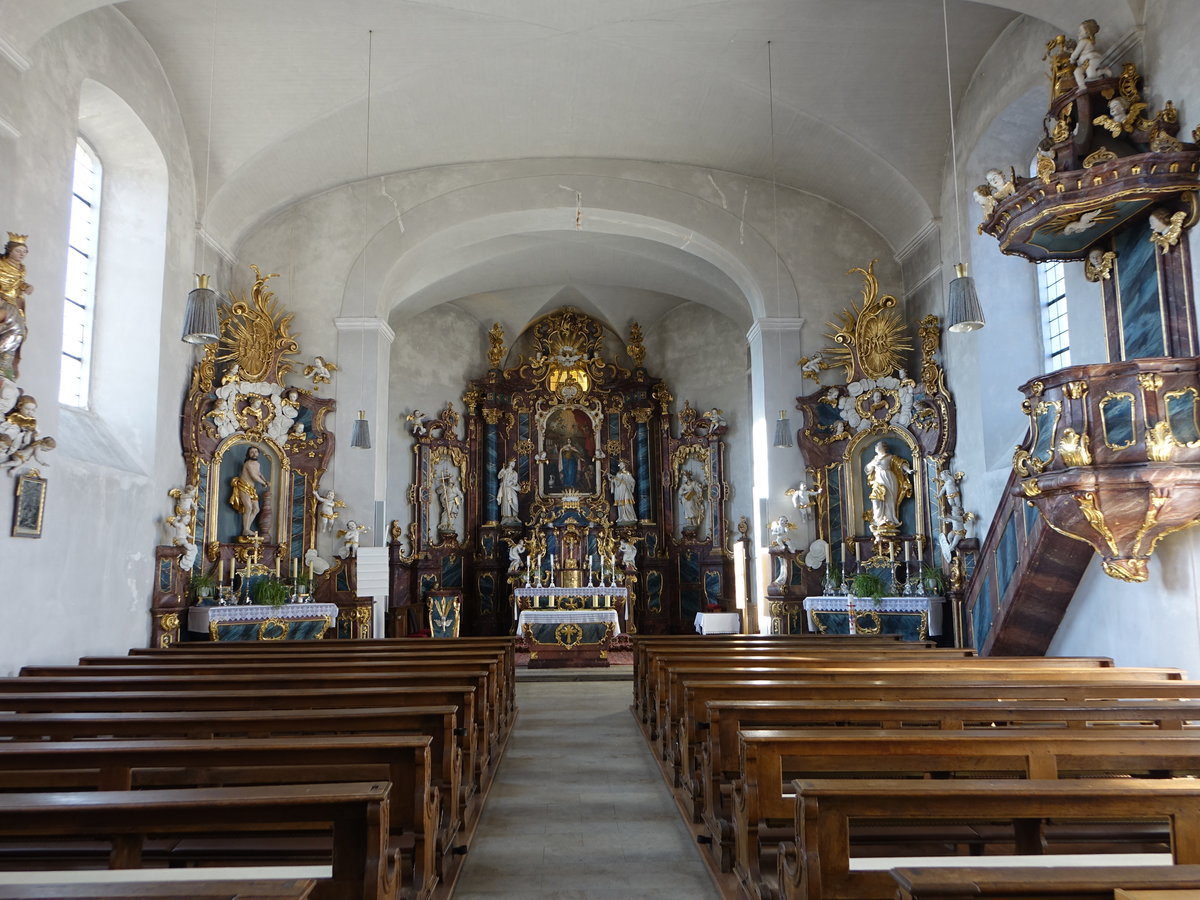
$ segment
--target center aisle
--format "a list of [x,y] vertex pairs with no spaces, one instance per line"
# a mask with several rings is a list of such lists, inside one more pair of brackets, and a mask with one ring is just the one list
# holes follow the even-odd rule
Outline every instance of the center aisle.
[[517,694],[520,713],[494,782],[454,897],[463,900],[475,898],[622,898],[697,900],[720,898],[631,715],[632,681],[600,680],[519,680]]

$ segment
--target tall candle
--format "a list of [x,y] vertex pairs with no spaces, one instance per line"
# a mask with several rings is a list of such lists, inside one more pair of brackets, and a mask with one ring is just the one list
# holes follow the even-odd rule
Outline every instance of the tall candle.
[[923,545],[922,536],[918,535],[917,538],[917,543],[918,559],[919,563],[923,565]]
[[224,559],[220,557],[218,567],[218,580],[217,578],[218,585],[222,584],[224,579]]
[[275,563],[274,570],[275,577],[279,577],[280,567],[280,560],[278,554],[275,559]]
[[313,563],[310,561],[308,564],[308,577],[310,585],[311,585],[313,577]]
[[589,554],[587,562],[588,569],[591,570],[592,566],[592,556],[593,555]]
[[294,557],[292,559],[292,578],[294,582],[298,575],[298,559]]

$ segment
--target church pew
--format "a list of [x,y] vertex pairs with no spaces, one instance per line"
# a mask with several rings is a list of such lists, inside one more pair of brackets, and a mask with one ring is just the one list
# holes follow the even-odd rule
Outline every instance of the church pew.
[[[386,782],[140,791],[99,791],[83,793],[0,794],[0,837],[46,840],[76,840],[82,837],[112,840],[111,869],[140,868],[142,839],[154,835],[205,834],[227,835],[245,829],[329,832],[332,855],[332,878],[319,880],[311,896],[316,900],[386,900],[397,895],[395,853],[388,848],[389,786]],[[221,893],[205,894],[201,886],[180,885],[154,894],[152,885],[141,883],[140,888],[103,885],[100,893],[72,892],[70,886],[53,893],[33,885],[4,886],[0,897],[163,897],[219,898]],[[262,897],[307,896],[306,892],[288,894],[266,891]]]
[[364,658],[390,658],[394,656],[437,654],[444,656],[466,658],[475,654],[495,655],[502,659],[503,678],[501,683],[505,698],[504,726],[510,729],[516,712],[515,683],[515,639],[511,637],[469,637],[447,641],[413,638],[358,640],[327,640],[307,642],[300,646],[290,645],[286,642],[187,642],[175,644],[168,648],[132,648],[127,659],[147,657],[168,659],[183,655],[200,658],[210,655],[229,657],[244,656],[261,660],[294,656],[298,653],[307,658],[343,657]]
[[735,652],[759,651],[768,653],[808,651],[821,653],[842,650],[916,650],[931,649],[933,644],[900,642],[897,636],[799,635],[717,635],[705,636],[704,635],[632,636],[635,695],[634,707],[640,721],[645,722],[648,713],[643,706],[646,679],[651,660],[660,655],[676,651],[699,651],[710,657]]
[[[1030,665],[1009,669],[1001,664],[976,665],[975,661],[961,660],[925,664],[873,663],[844,668],[806,665],[759,667],[699,667],[683,666],[669,670],[669,677],[659,704],[657,751],[673,768],[679,765],[677,749],[681,740],[694,738],[687,720],[688,711],[684,695],[684,685],[707,681],[793,681],[805,684],[835,683],[850,684],[874,681],[882,685],[902,681],[914,684],[985,681],[1015,684],[1031,684],[1045,681],[1060,684],[1076,683],[1099,684],[1116,681],[1164,685],[1187,684],[1178,679],[1179,670],[1120,668],[1079,669],[1062,667],[1043,668]],[[805,697],[802,691],[793,695],[796,699]],[[1190,695],[1200,697],[1199,691]]]
[[[1114,900],[1114,890],[1175,892],[1200,889],[1200,865],[1178,865],[1174,866],[1111,866],[1058,868],[1041,866],[1009,867],[908,867],[891,869],[891,876],[897,884],[896,900],[964,900],[989,897],[995,900]],[[1163,893],[1158,900],[1167,900],[1172,893]],[[1178,900],[1185,900],[1188,894],[1184,893]]]
[[728,805],[734,781],[739,775],[739,732],[748,729],[839,727],[896,729],[901,728],[955,730],[975,728],[1041,728],[1058,725],[1069,731],[1087,727],[1142,727],[1152,730],[1181,731],[1186,723],[1200,721],[1200,701],[1133,701],[1068,704],[1052,700],[947,700],[906,697],[902,700],[781,701],[747,700],[706,701],[704,721],[697,722],[699,739],[684,747],[682,799],[692,812],[694,823],[704,822],[714,845],[731,842],[732,811]]
[[[779,828],[793,823],[795,797],[791,793],[791,779],[954,777],[981,778],[1012,777],[1029,779],[1088,778],[1118,775],[1140,777],[1194,774],[1200,770],[1200,733],[1121,734],[1115,729],[1083,730],[984,729],[960,732],[848,729],[748,730],[740,734],[740,776],[733,789],[734,872],[746,895],[757,898],[773,895],[773,887],[764,884],[764,874],[775,874],[771,852],[780,840]],[[941,828],[921,831],[920,839],[930,842],[950,841]],[[1043,835],[1023,835],[1026,842],[1042,843]],[[770,848],[764,847],[762,834],[771,834]],[[905,855],[902,848],[890,855]],[[771,863],[764,871],[764,858]]]
[[635,705],[639,710],[642,702],[656,693],[656,685],[660,683],[665,669],[675,666],[692,664],[703,665],[770,665],[777,661],[812,659],[827,659],[836,664],[846,664],[847,660],[900,659],[905,661],[918,660],[975,659],[973,652],[955,649],[931,648],[914,651],[901,644],[895,647],[865,647],[841,646],[829,648],[796,647],[792,648],[768,647],[743,647],[723,649],[717,652],[693,649],[671,650],[649,654],[643,667],[641,679],[635,672],[635,696],[642,698]]
[[[65,713],[114,714],[113,720],[140,713],[162,713],[192,711],[250,710],[264,713],[269,710],[298,711],[318,711],[323,715],[345,709],[391,707],[399,703],[418,705],[452,705],[463,711],[460,720],[465,731],[461,734],[463,802],[469,803],[478,798],[486,788],[493,772],[484,773],[487,779],[481,780],[476,765],[478,738],[472,714],[475,703],[475,688],[467,686],[428,685],[423,687],[333,689],[298,691],[279,691],[268,694],[253,690],[177,692],[173,691],[0,694],[0,712],[23,714],[48,714]],[[471,807],[472,818],[480,810]]]
[[403,882],[414,885],[418,896],[428,896],[437,883],[441,862],[438,849],[447,849],[452,836],[440,832],[442,797],[431,781],[431,739],[428,735],[314,736],[288,736],[276,738],[187,740],[127,740],[0,743],[0,790],[116,790],[235,786],[251,784],[300,784],[378,776],[382,771],[391,783],[389,818],[386,823],[393,842],[412,839],[413,861],[402,873]]
[[475,824],[468,818],[469,810],[479,813],[478,807],[467,807],[467,794],[462,781],[462,731],[458,728],[459,708],[453,705],[431,706],[320,709],[299,711],[261,709],[154,712],[125,712],[116,717],[105,713],[12,713],[0,716],[0,741],[55,741],[92,739],[209,738],[244,737],[248,738],[327,734],[426,734],[432,738],[431,751],[433,781],[444,799],[442,832],[453,837],[461,827]]
[[[652,734],[662,725],[664,709],[677,698],[677,683],[684,677],[716,679],[729,672],[732,677],[758,678],[771,677],[771,673],[797,669],[856,670],[882,673],[893,670],[920,668],[961,671],[995,671],[1004,673],[1005,677],[1021,677],[1020,673],[1029,670],[1040,672],[1051,669],[1065,671],[1117,671],[1102,659],[1015,657],[1002,660],[938,658],[921,654],[899,657],[885,653],[878,654],[823,656],[815,655],[756,658],[752,656],[714,656],[704,661],[693,659],[673,662],[668,659],[655,662],[653,671],[648,674],[645,702],[650,712],[650,729]],[[1177,669],[1123,667],[1128,678],[1166,679],[1182,680],[1183,672]]]
[[[257,690],[262,696],[300,691],[370,687],[388,688],[436,683],[440,687],[452,686],[475,687],[478,695],[487,693],[483,689],[487,676],[487,669],[465,669],[439,669],[435,674],[427,671],[408,669],[383,673],[355,673],[337,672],[313,675],[298,671],[273,675],[253,674],[143,675],[139,676],[107,677],[99,673],[62,677],[20,676],[0,679],[0,694],[45,692],[60,693],[171,690],[179,692]],[[474,726],[477,730],[475,767],[479,778],[491,770],[495,757],[491,751],[501,743],[493,707],[488,702],[476,702],[474,706]]]
[[39,666],[23,666],[19,677],[44,678],[136,678],[174,676],[223,676],[252,675],[256,677],[295,680],[298,674],[311,681],[327,676],[398,676],[408,673],[438,681],[442,672],[461,673],[468,668],[484,670],[486,674],[479,680],[484,710],[489,721],[486,733],[491,737],[489,752],[496,753],[507,735],[503,711],[506,705],[501,687],[500,661],[475,659],[466,661],[421,656],[412,658],[379,660],[364,660],[340,658],[320,661],[286,658],[276,661],[248,659],[229,661],[224,658],[194,662],[184,657],[174,663],[132,662],[120,658],[121,665]]
[[[318,883],[313,879],[218,879],[215,872],[212,880],[164,881],[166,880],[74,882],[62,884],[0,884],[0,900],[308,900]],[[180,870],[171,870],[172,875]]]
[[[796,842],[781,843],[779,864],[781,897],[794,900],[888,900],[896,895],[896,885],[888,871],[868,868],[870,861],[859,861],[851,868],[850,820],[884,819],[917,824],[933,819],[986,825],[1032,819],[1056,819],[1099,824],[1112,821],[1153,820],[1169,822],[1171,856],[1175,864],[1200,865],[1200,781],[1185,779],[1102,779],[1072,780],[889,780],[871,779],[798,780],[794,782]],[[985,858],[973,857],[970,864],[983,865]],[[1089,855],[1084,860],[1089,867],[1096,860]]]

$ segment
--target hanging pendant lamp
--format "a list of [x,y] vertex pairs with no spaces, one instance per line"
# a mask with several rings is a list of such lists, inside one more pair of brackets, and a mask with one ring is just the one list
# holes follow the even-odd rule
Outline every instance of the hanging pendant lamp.
[[195,344],[206,344],[218,342],[220,335],[220,330],[217,306],[218,300],[216,292],[208,287],[208,274],[197,274],[197,286],[187,296],[181,339],[185,342]]
[[359,410],[357,419],[353,422],[351,436],[351,447],[361,449],[370,449],[371,447],[369,423],[365,416],[365,410]]
[[[956,277],[949,283],[947,322],[948,331],[956,333],[966,333],[982,329],[986,322],[973,278],[969,277],[967,263],[961,261],[955,265]],[[963,226],[957,166],[956,141],[948,27],[947,0],[942,0],[944,33],[944,43],[946,63],[953,180],[952,188],[956,206],[956,226],[959,260],[964,259],[962,240]]]

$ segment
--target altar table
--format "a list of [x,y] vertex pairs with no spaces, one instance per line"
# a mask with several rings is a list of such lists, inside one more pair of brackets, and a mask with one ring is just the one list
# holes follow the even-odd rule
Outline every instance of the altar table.
[[208,635],[213,641],[247,640],[292,640],[321,639],[336,620],[339,610],[335,604],[319,603],[293,603],[280,606],[242,605],[191,607],[188,613],[188,631]]
[[730,613],[696,613],[694,625],[696,632],[703,634],[741,634],[741,618],[738,612]]
[[[905,640],[919,641],[941,634],[945,597],[883,597],[878,604],[868,598],[855,598],[855,629],[857,634],[901,634]],[[847,596],[816,596],[804,599],[803,603],[811,632],[848,634]]]
[[528,641],[530,653],[530,668],[542,668],[576,666],[609,666],[608,653],[613,636],[621,630],[616,609],[564,610],[549,610],[522,610],[518,616],[517,633]]

